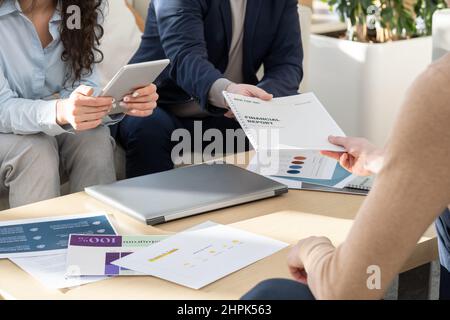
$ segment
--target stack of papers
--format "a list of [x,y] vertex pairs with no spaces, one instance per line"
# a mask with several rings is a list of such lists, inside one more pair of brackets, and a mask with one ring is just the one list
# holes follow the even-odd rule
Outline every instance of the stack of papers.
[[81,233],[103,235],[117,233],[108,217],[105,213],[93,213],[73,216],[21,220],[5,222],[0,223],[0,258],[8,258],[22,269],[30,274],[46,286],[50,288],[57,289],[67,288],[105,279],[105,277],[82,277],[69,279],[65,276],[66,270],[66,254],[70,233]]
[[11,261],[26,272],[28,273],[46,287],[52,289],[63,289],[76,287],[98,281],[108,279],[105,277],[66,277],[66,254],[60,254],[56,255],[49,255],[24,258],[12,258]]
[[66,274],[68,277],[81,276],[131,276],[142,275],[142,273],[116,266],[112,262],[131,254],[141,249],[152,245],[168,237],[166,236],[113,236],[91,235],[71,235],[67,255],[67,270]]
[[0,258],[26,257],[48,255],[60,253],[65,253],[68,245],[69,237],[71,233],[100,234],[117,234],[107,215],[103,213],[96,213],[92,214],[80,215],[73,216],[32,219],[4,222],[0,223]]
[[147,236],[119,236],[106,215],[101,213],[58,218],[50,218],[13,221],[0,224],[0,246],[1,258],[9,258],[21,268],[43,283],[47,287],[55,289],[70,288],[116,276],[129,276],[148,275],[157,277],[195,289],[199,289],[249,265],[267,257],[288,246],[286,243],[219,224],[208,222],[172,236],[153,235]]

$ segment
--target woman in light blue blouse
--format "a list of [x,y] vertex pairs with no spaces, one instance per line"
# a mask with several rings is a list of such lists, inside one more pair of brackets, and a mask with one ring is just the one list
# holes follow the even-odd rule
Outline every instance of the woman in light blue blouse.
[[[115,171],[113,161],[113,142],[110,137],[108,128],[101,123],[112,107],[113,99],[109,97],[93,97],[94,90],[98,87],[95,67],[103,59],[98,47],[103,30],[99,22],[102,17],[103,0],[0,0],[0,193],[9,192],[10,205],[14,207],[59,196],[61,172],[69,177],[71,193],[82,190],[87,186],[115,181]],[[127,115],[145,117],[152,114],[158,98],[154,84],[135,91],[121,103],[128,110]]]

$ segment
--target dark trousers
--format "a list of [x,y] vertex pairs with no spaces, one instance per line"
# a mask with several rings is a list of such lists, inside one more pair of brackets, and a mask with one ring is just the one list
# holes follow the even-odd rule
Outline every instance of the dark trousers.
[[262,282],[241,298],[243,300],[315,300],[313,295],[307,286],[304,285],[292,280],[282,279],[270,279]]
[[445,267],[441,266],[440,281],[440,300],[450,300],[450,273]]
[[[152,116],[145,118],[130,117],[128,116],[113,130],[113,134],[118,142],[123,146],[126,152],[126,173],[128,178],[170,170],[174,168],[174,164],[172,160],[172,149],[179,143],[178,141],[172,142],[172,133],[178,129],[186,129],[190,134],[192,138],[191,143],[192,148],[190,152],[201,152],[205,146],[209,145],[213,141],[203,141],[203,137],[194,137],[194,125],[197,120],[197,126],[201,125],[201,136],[210,129],[217,129],[223,134],[223,153],[227,151],[226,130],[229,129],[237,130],[241,128],[236,120],[227,118],[223,116],[217,117],[208,117],[200,119],[179,118],[161,108],[157,108]],[[248,150],[249,146],[248,140],[245,139],[245,146],[241,150],[237,149],[239,144],[236,139],[235,144],[236,148],[231,152],[240,152]],[[199,138],[201,142],[200,150],[193,149],[198,145]]]

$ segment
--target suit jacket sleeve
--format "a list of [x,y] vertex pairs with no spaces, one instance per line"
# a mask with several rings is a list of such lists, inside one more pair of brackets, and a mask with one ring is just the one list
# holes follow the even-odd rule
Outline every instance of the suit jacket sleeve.
[[273,42],[271,50],[264,60],[265,75],[258,86],[277,97],[297,94],[300,83],[303,77],[303,70],[302,66],[303,56],[299,18],[297,6],[298,4],[297,0],[287,0],[284,12],[281,17],[274,42]]
[[185,91],[197,100],[204,109],[208,104],[208,94],[211,87],[215,81],[223,77],[222,73],[208,60],[208,56],[206,42],[204,36],[204,31],[203,14],[206,9],[206,4],[204,0],[153,0],[156,16],[161,43],[167,57],[171,60],[170,75],[173,80]]

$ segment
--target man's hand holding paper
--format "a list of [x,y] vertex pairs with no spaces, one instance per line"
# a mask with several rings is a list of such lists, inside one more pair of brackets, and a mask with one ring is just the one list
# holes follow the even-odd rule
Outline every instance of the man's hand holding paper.
[[[268,93],[264,90],[256,86],[245,84],[239,84],[231,83],[227,88],[227,92],[244,96],[249,97],[253,97],[258,98],[265,101],[269,101],[273,99],[273,95]],[[234,113],[230,110],[225,115],[225,117],[231,118],[235,118],[235,117]]]

